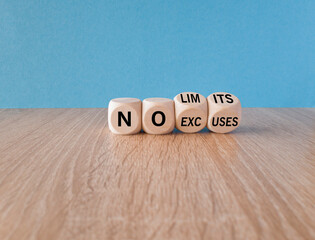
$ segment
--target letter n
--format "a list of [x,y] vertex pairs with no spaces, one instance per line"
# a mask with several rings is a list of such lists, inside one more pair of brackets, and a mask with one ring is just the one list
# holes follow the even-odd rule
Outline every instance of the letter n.
[[126,125],[130,127],[131,125],[131,111],[128,111],[128,119],[126,119],[126,118],[120,110],[118,113],[118,126],[121,127],[122,121],[121,122],[122,118],[126,124]]

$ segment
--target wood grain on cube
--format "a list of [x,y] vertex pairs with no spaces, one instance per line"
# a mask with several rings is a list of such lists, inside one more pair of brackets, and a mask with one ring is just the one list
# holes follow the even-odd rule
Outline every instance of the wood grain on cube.
[[109,113],[108,118],[109,128],[113,133],[125,135],[126,134],[135,134],[141,132],[142,110],[142,103],[140,99],[134,98],[117,98],[111,100],[109,104]]
[[190,92],[179,93],[174,99],[175,105],[175,114],[176,128],[181,131],[187,133],[193,133],[197,132],[201,130],[206,127],[208,117],[207,114],[208,109],[207,105],[207,101],[205,97],[198,93]]
[[0,112],[0,240],[49,239],[182,239],[315,239],[315,109],[250,109],[244,108],[241,126],[229,134],[215,134],[208,131],[192,134],[176,133],[165,135],[138,134],[123,136],[111,134],[108,127],[106,109],[8,109]]
[[148,98],[143,100],[142,119],[142,127],[145,132],[151,134],[165,134],[170,133],[174,130],[175,126],[175,116],[174,101],[170,99],[166,98]]
[[207,126],[209,130],[218,133],[226,133],[230,132],[234,130],[239,126],[241,119],[241,104],[238,98],[231,94],[223,92],[219,92],[211,94],[207,97],[208,105],[208,122]]

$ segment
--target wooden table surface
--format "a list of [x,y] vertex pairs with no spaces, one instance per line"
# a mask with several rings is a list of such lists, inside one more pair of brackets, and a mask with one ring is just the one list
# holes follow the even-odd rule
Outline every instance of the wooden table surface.
[[107,129],[107,109],[0,109],[0,239],[89,239],[269,239],[315,239],[315,109],[249,109],[243,109],[243,119],[241,125],[235,132],[228,134],[215,134],[205,130],[197,134],[183,134],[179,132],[162,136],[142,134],[130,136],[114,136]]

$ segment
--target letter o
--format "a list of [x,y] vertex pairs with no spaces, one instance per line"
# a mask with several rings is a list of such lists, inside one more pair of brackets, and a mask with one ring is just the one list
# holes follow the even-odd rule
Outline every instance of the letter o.
[[[157,111],[153,113],[152,116],[152,123],[156,126],[160,126],[164,125],[164,124],[166,120],[165,114],[161,111]],[[159,123],[157,123],[155,119],[157,114],[160,114],[162,117],[162,121]]]

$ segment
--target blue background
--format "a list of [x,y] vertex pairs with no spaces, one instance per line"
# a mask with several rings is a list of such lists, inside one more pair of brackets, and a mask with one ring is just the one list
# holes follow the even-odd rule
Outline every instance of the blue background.
[[245,107],[315,107],[315,43],[315,1],[295,0],[291,1],[208,1],[65,1],[4,0],[0,2],[0,108],[33,107],[106,107],[110,98],[121,97],[173,97],[181,91],[196,91],[206,96],[215,91],[228,91],[238,96]]

